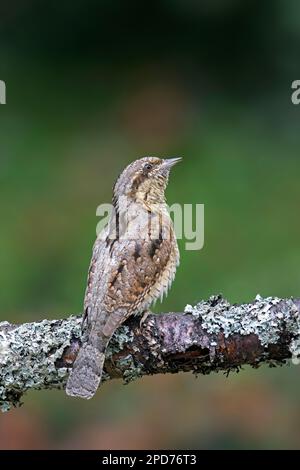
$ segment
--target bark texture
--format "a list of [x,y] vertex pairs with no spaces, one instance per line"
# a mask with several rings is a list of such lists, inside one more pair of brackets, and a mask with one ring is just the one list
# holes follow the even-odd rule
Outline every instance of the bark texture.
[[[220,296],[213,296],[207,301],[203,301],[194,306],[186,305],[185,312],[150,315],[141,327],[139,318],[132,318],[116,332],[110,343],[106,357],[103,381],[119,377],[128,382],[144,375],[164,373],[192,372],[196,374],[207,374],[214,371],[223,371],[228,372],[246,364],[256,367],[262,362],[271,365],[284,364],[290,357],[295,364],[299,364],[300,348],[300,299],[281,299],[274,297],[262,298],[258,295],[252,304],[232,305]],[[67,319],[14,325],[7,322],[0,323],[0,406],[3,412],[20,404],[23,394],[29,389],[41,389],[64,388],[69,370],[73,363],[80,346],[81,330],[81,316],[71,316]]]

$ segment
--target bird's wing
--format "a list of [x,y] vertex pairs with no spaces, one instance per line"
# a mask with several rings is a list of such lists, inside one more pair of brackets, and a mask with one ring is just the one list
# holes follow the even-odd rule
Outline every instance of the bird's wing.
[[113,249],[114,260],[119,262],[114,262],[114,268],[108,277],[107,294],[102,301],[112,310],[125,309],[128,315],[141,312],[150,306],[153,300],[161,296],[161,291],[167,290],[170,278],[175,271],[176,267],[174,248],[173,244],[168,240],[161,240],[160,239],[145,242],[145,240],[132,240],[116,243]]
[[103,305],[106,312],[105,320],[102,324],[101,328],[104,336],[110,337],[119,325],[123,323],[129,316],[140,313],[145,312],[155,300],[163,295],[167,290],[174,278],[177,262],[177,255],[173,245],[167,240],[154,240],[150,242],[136,240],[126,241],[126,249],[123,243],[116,243],[114,247],[114,258],[119,260],[118,265],[115,265],[115,269],[109,274],[106,293],[103,299]]
[[87,285],[85,293],[84,304],[84,316],[83,323],[88,317],[88,313],[89,309],[97,306],[101,295],[101,288],[105,283],[105,277],[108,265],[108,261],[109,249],[106,239],[107,232],[101,232],[94,244],[92,256],[88,272]]
[[[93,327],[97,324],[97,331],[103,331],[105,336],[111,335],[118,325],[124,322],[130,315],[140,313],[148,309],[152,302],[163,295],[168,289],[173,280],[178,262],[178,252],[175,238],[171,240],[167,238],[152,239],[148,238],[126,239],[118,239],[110,240],[102,236],[95,242],[89,273],[84,306],[87,313],[88,327]],[[170,236],[174,237],[173,229]],[[143,227],[142,233],[146,233]]]

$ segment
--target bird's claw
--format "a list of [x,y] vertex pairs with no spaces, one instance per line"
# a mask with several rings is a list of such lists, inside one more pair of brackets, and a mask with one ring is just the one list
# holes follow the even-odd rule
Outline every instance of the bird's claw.
[[143,314],[142,316],[139,324],[140,328],[142,328],[144,323],[148,316],[151,312],[148,310],[146,310]]

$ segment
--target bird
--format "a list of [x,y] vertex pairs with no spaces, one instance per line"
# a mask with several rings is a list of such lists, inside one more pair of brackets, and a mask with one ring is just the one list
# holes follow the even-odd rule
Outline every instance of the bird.
[[82,343],[68,378],[66,388],[67,395],[87,399],[92,398],[100,385],[107,347],[112,336],[118,327],[124,323],[130,316],[141,315],[141,328],[149,312],[149,307],[167,293],[174,279],[180,258],[176,236],[166,201],[165,193],[171,168],[180,161],[181,157],[172,158],[144,157],[130,163],[117,179],[113,188],[112,205],[113,209],[106,227],[100,233],[96,239],[90,264],[84,301],[84,309]]

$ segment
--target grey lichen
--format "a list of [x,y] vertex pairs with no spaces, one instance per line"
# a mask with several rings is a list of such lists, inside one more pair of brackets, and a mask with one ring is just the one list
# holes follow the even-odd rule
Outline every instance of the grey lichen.
[[81,319],[74,317],[70,317],[69,319],[59,322],[59,328],[57,321],[51,321],[45,320],[36,323],[24,324],[11,328],[7,328],[6,322],[0,323],[0,407],[2,411],[7,411],[13,405],[18,405],[21,397],[24,392],[29,389],[34,389],[47,388],[47,384],[53,388],[62,388],[67,372],[67,368],[56,368],[56,360],[60,358],[73,337],[80,337],[81,333]]
[[[82,329],[82,317],[71,316],[64,320],[43,321],[35,323],[30,323],[19,325],[11,325],[7,322],[0,323],[0,411],[7,411],[13,406],[18,406],[23,395],[28,389],[63,388],[66,382],[69,367],[59,365],[63,354],[75,339],[81,339]],[[107,353],[107,357],[111,357],[123,349],[124,345],[130,343],[133,338],[133,334],[125,324],[118,331],[111,340]],[[126,382],[139,375],[139,371],[135,364],[124,363],[120,365],[121,370],[125,370],[124,378]],[[106,371],[102,379],[108,380],[112,377]]]
[[123,378],[125,384],[126,384],[137,379],[143,375],[141,367],[137,366],[134,362],[132,355],[129,354],[129,355],[122,359],[122,363],[120,365],[120,369],[121,367],[123,371],[124,369]]
[[[223,370],[227,371],[245,364],[257,365],[262,362],[281,362],[292,356],[293,363],[299,363],[300,351],[300,300],[271,297],[263,298],[258,295],[253,303],[240,305],[232,305],[220,296],[213,296],[207,301],[203,301],[194,306],[187,305],[184,311],[190,315],[179,313],[173,314],[150,315],[141,327],[138,318],[132,318],[116,331],[109,345],[106,356],[104,380],[123,377],[124,381],[128,382],[141,376],[156,373],[175,373],[181,371],[192,371],[205,374],[212,371]],[[64,320],[44,321],[19,325],[12,325],[7,322],[0,323],[0,409],[6,412],[10,407],[19,405],[23,395],[28,389],[64,388],[69,369],[73,364],[81,344],[81,316],[72,316]]]
[[138,349],[132,345],[134,339],[134,335],[127,325],[122,325],[113,336],[110,342],[106,355],[107,358],[112,358],[113,355],[119,358],[115,359],[115,368],[120,371],[122,371],[122,374],[125,385],[126,384],[138,378],[142,375],[142,369],[140,365],[136,364],[132,355],[129,351],[126,356],[118,357],[118,354],[118,353],[123,350],[125,346],[130,346],[131,349],[136,351]]
[[263,298],[258,294],[252,304],[232,305],[220,295],[210,297],[208,301],[201,301],[196,306],[187,305],[185,308],[185,313],[190,313],[200,319],[202,327],[209,333],[217,334],[223,332],[226,338],[234,334],[247,335],[254,334],[258,337],[261,344],[266,347],[277,342],[283,331],[290,333],[293,338],[290,345],[290,351],[293,357],[300,355],[300,317],[299,310],[293,299],[281,299],[277,297],[271,297]]
[[123,349],[124,345],[129,343],[132,342],[133,338],[133,334],[132,332],[127,325],[122,325],[121,328],[120,326],[113,336],[109,344],[108,350],[106,354],[106,357],[110,357],[117,352]]

